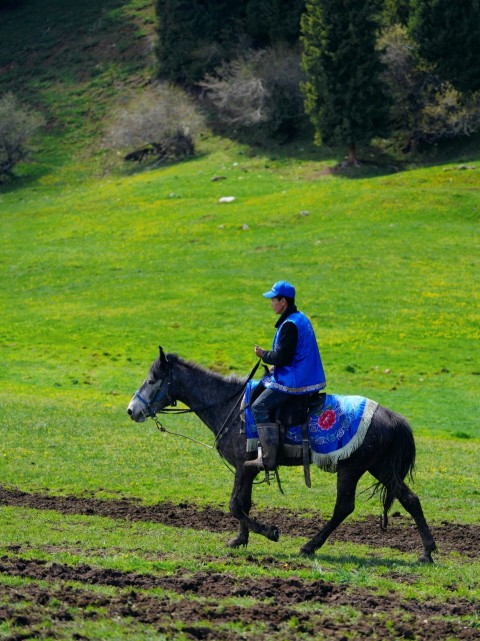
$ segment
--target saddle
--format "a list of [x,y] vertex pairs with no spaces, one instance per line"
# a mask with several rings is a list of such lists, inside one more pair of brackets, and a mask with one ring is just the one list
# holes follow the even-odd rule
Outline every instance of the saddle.
[[[301,425],[302,437],[302,455],[305,483],[307,487],[311,488],[310,467],[310,447],[308,433],[308,418],[311,412],[321,413],[326,399],[326,393],[315,392],[311,394],[299,395],[291,395],[289,401],[273,411],[270,416],[270,421],[279,423],[281,427],[281,441],[283,442],[285,431],[290,427]],[[251,406],[266,387],[260,382],[252,392],[249,405]],[[282,492],[277,470],[275,470],[280,490]]]
[[[295,426],[302,425],[307,423],[310,412],[316,412],[320,413],[323,408],[326,397],[326,393],[318,392],[313,393],[302,395],[291,395],[289,401],[281,406],[275,409],[270,416],[270,421],[279,423],[284,429]],[[249,404],[250,407],[265,389],[265,386],[260,382],[252,391]]]

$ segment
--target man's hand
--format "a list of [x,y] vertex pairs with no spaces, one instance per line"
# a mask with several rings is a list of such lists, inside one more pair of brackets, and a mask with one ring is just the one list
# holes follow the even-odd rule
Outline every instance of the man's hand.
[[254,349],[256,355],[261,358],[263,355],[265,350],[264,350],[260,347],[257,345],[256,344]]

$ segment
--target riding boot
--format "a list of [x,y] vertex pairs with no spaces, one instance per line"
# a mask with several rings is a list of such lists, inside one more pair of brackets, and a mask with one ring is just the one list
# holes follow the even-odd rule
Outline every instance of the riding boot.
[[250,461],[246,461],[244,465],[247,467],[256,467],[260,470],[274,470],[277,466],[277,460],[279,445],[279,426],[275,423],[265,423],[257,425],[262,454],[257,457],[257,459]]

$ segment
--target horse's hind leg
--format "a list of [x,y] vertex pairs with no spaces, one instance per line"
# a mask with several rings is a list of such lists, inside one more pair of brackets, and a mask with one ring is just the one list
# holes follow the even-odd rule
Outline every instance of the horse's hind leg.
[[397,491],[397,498],[405,509],[414,519],[423,543],[424,548],[424,552],[419,558],[419,562],[429,563],[433,563],[431,553],[436,550],[436,546],[434,538],[424,516],[420,501],[417,495],[403,482]]
[[355,494],[358,481],[365,471],[365,467],[359,468],[353,468],[343,467],[341,462],[338,467],[337,476],[337,493],[336,502],[333,514],[331,518],[325,525],[321,531],[317,534],[301,548],[301,554],[310,555],[323,545],[331,533],[354,511],[355,503]]
[[279,537],[279,532],[277,527],[262,524],[254,519],[250,518],[249,514],[251,507],[251,498],[253,481],[259,470],[255,470],[244,468],[243,463],[236,471],[235,480],[230,502],[230,512],[235,518],[239,520],[239,530],[236,537],[228,542],[226,546],[235,548],[243,546],[247,546],[249,538],[249,531],[260,534],[273,541],[278,541]]
[[388,513],[395,499],[395,494],[390,486],[385,486],[385,495],[383,499],[383,508],[384,506],[383,514],[380,520],[380,526],[382,531],[386,531],[388,526]]

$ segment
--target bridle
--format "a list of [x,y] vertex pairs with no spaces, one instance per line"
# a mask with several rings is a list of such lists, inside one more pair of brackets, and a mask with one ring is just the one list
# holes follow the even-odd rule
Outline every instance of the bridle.
[[[240,403],[243,397],[246,388],[249,382],[253,377],[261,362],[260,358],[249,375],[237,399],[227,417],[215,437],[214,445],[207,445],[190,437],[180,434],[168,431],[161,423],[156,414],[180,414],[193,413],[218,406],[219,402],[194,409],[190,408],[182,409],[176,407],[177,402],[170,390],[173,379],[173,366],[167,362],[167,368],[166,375],[157,391],[152,399],[148,401],[141,396],[139,391],[135,392],[135,396],[145,407],[148,417],[152,418],[160,431],[183,437],[211,448],[215,447],[218,451],[218,443],[226,428],[233,413]],[[156,411],[153,410],[152,404],[160,401],[166,398],[166,402],[164,407]],[[233,398],[237,397],[237,393],[231,397]]]
[[[173,397],[170,392],[173,376],[173,370],[170,365],[167,370],[166,375],[157,391],[155,393],[154,397],[148,401],[142,397],[138,391],[135,392],[135,396],[145,407],[148,416],[154,418],[157,413],[167,413],[172,411],[176,413],[187,413],[193,411],[189,409],[185,410],[175,409],[168,410],[167,406],[171,406],[175,408],[177,401]],[[152,404],[156,403],[164,399],[165,397],[167,402],[166,402],[164,407],[156,412],[152,409]]]
[[[232,396],[230,400],[237,397],[228,415],[217,434],[215,435],[214,444],[210,445],[189,436],[166,429],[158,419],[157,414],[180,414],[193,413],[213,407],[218,406],[219,402],[194,409],[190,408],[183,409],[175,407],[177,402],[170,392],[170,388],[173,380],[173,366],[167,361],[167,370],[166,375],[154,397],[149,401],[143,398],[137,390],[134,395],[145,407],[147,411],[148,417],[152,418],[155,423],[158,430],[171,435],[181,437],[208,448],[209,449],[216,449],[222,461],[229,471],[235,476],[236,472],[231,466],[223,454],[219,447],[219,443],[220,439],[227,431],[231,417],[242,401],[246,388],[258,369],[262,360],[261,357],[254,366],[240,392]],[[156,412],[152,409],[152,404],[165,398],[167,399],[165,406]],[[281,486],[278,470],[275,470],[275,474],[280,491],[283,495],[283,490]],[[269,473],[266,471],[264,480],[257,483],[269,482]]]
[[[145,407],[147,416],[153,419],[158,430],[162,432],[181,437],[202,445],[210,449],[214,447],[184,434],[174,432],[167,430],[158,418],[156,414],[181,414],[192,413],[195,411],[189,408],[183,409],[176,407],[177,402],[170,391],[173,378],[173,369],[170,365],[167,370],[166,375],[159,388],[155,393],[154,397],[148,402],[137,390],[134,395]],[[152,404],[160,401],[166,397],[166,403],[164,407],[156,411],[153,410]]]

